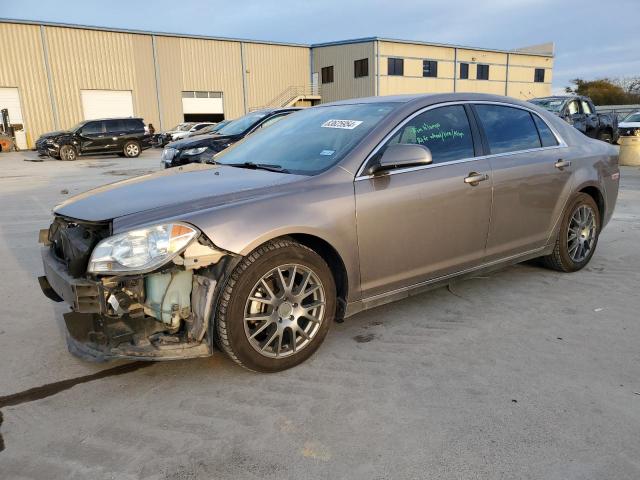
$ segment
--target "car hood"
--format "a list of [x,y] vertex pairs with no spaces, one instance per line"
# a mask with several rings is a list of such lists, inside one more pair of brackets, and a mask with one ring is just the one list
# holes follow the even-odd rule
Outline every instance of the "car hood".
[[42,139],[51,138],[61,135],[71,134],[70,133],[72,132],[65,130],[60,131],[48,132],[43,134],[38,138]]
[[202,146],[209,146],[213,144],[233,140],[237,137],[233,136],[229,136],[213,134],[208,134],[195,137],[189,137],[172,142],[167,145],[167,147],[174,148],[180,150],[187,148],[194,148]]
[[191,164],[183,167],[168,169],[151,174],[137,177],[103,186],[70,198],[55,208],[53,213],[78,220],[91,221],[103,221],[151,210],[167,210],[171,207],[172,212],[182,211],[186,213],[217,206],[265,194],[271,191],[271,187],[309,178],[304,176],[218,165]]
[[618,126],[622,128],[640,128],[640,122],[621,122]]

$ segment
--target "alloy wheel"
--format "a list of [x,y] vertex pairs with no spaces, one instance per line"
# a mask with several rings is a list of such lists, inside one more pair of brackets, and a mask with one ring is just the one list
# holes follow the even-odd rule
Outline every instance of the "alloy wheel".
[[126,146],[126,152],[127,156],[132,157],[136,157],[139,153],[139,149],[137,145],[135,144],[130,144]]
[[297,353],[310,344],[319,331],[325,316],[326,295],[324,287],[318,276],[308,267],[298,264],[288,264],[274,268],[261,277],[252,289],[245,306],[244,321],[244,330],[250,344],[259,354],[272,358],[283,358]]
[[574,263],[580,263],[584,261],[592,251],[596,236],[596,218],[595,213],[591,207],[583,204],[579,206],[574,212],[569,223],[567,238],[568,253]]

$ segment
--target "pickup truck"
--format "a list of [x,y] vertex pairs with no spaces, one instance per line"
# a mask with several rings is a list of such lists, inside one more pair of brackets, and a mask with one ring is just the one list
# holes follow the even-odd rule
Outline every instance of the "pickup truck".
[[589,137],[598,139],[609,143],[613,143],[617,142],[619,135],[617,117],[614,115],[597,113],[595,106],[589,97],[577,95],[566,95],[535,98],[528,101],[557,115],[571,125]]

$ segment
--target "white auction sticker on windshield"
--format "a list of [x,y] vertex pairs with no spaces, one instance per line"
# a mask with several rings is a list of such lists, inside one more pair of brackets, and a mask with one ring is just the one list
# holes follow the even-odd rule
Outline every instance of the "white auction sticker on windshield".
[[348,120],[330,119],[321,125],[321,127],[326,128],[351,129],[354,129],[363,122],[354,120]]

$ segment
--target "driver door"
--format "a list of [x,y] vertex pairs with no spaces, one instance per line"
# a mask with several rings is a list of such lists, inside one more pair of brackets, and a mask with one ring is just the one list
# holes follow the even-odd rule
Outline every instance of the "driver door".
[[105,130],[104,121],[92,121],[85,124],[79,133],[80,139],[80,144],[82,153],[93,153],[104,150],[109,142],[109,138],[105,137]]
[[[374,176],[363,174],[355,180],[356,215],[363,298],[367,298],[432,280],[480,265],[485,254],[492,199],[489,160],[475,157],[479,144],[472,132],[468,107],[461,105],[450,105],[430,109],[408,118],[372,158],[373,163],[387,145],[395,143],[418,143],[431,149],[433,161],[431,165],[402,168]],[[478,183],[470,183],[465,180],[476,174],[484,176]]]

